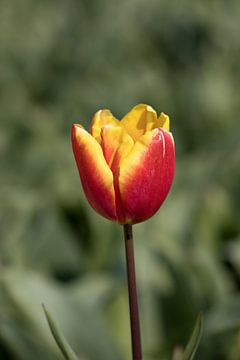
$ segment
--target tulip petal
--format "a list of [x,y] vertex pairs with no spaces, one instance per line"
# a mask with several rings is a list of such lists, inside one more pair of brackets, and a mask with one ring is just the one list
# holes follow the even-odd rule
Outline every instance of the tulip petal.
[[115,127],[111,125],[106,125],[102,127],[101,136],[101,148],[102,146],[104,156],[109,166],[113,172],[118,168],[121,161],[129,154],[133,147],[134,143],[133,139],[129,136],[123,128],[119,127]]
[[131,223],[137,223],[145,220],[150,217],[158,210],[168,193],[172,183],[174,172],[175,160],[173,139],[171,133],[163,129],[158,128],[151,131],[146,132],[135,144],[130,154],[123,161],[120,167],[119,178],[119,188],[121,196],[122,205],[125,213],[125,221]]
[[124,158],[129,155],[134,145],[133,139],[128,135],[124,129],[120,127],[115,127],[110,125],[106,125],[102,127],[101,138],[102,138],[101,145],[103,152],[104,156],[108,164],[112,171],[114,180],[115,199],[116,205],[116,214],[119,223],[124,222],[125,217],[124,212],[122,205],[120,196],[118,179],[119,173],[119,167]]
[[107,109],[102,109],[104,110],[99,110],[94,116],[91,123],[90,128],[90,132],[95,139],[100,143],[101,143],[101,130],[103,126],[108,124],[114,126],[119,126],[119,121],[112,115],[111,111]]
[[139,139],[147,130],[151,130],[153,127],[157,119],[157,115],[155,111],[151,106],[143,104],[140,104],[136,106],[127,114],[124,117],[120,122],[120,124],[135,141]]
[[114,190],[113,175],[104,157],[102,149],[98,142],[85,130],[77,125],[73,125],[72,130],[72,143],[74,155],[76,160],[82,184],[84,191],[91,206],[99,213],[105,217],[112,220],[116,220],[115,195]]
[[162,112],[157,120],[154,125],[154,128],[159,128],[159,127],[163,128],[168,131],[170,130],[170,121],[169,116]]

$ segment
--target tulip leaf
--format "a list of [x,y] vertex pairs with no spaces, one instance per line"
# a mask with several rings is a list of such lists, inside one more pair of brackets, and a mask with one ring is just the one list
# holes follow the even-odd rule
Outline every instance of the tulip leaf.
[[183,354],[182,360],[191,360],[193,359],[198,347],[202,335],[203,321],[203,317],[201,312],[198,316],[193,332],[185,350]]
[[63,355],[66,360],[79,360],[75,353],[73,351],[63,335],[58,328],[55,322],[46,308],[45,305],[42,305],[49,327],[54,338],[59,348]]

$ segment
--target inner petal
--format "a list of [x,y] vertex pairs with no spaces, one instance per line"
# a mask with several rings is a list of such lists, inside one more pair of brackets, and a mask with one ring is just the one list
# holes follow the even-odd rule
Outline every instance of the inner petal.
[[119,167],[122,160],[129,154],[132,149],[134,142],[132,138],[128,135],[124,129],[118,126],[104,125],[101,131],[101,144],[103,151],[104,156],[109,166],[113,172],[116,172]]
[[94,116],[91,123],[90,128],[90,132],[93,137],[100,143],[101,143],[101,130],[103,126],[108,124],[114,126],[119,126],[119,121],[112,115],[111,111],[107,109],[102,109],[104,110],[99,110]]
[[109,125],[105,125],[102,129],[101,134],[101,144],[104,156],[112,172],[114,181],[115,199],[115,206],[116,210],[117,218],[120,223],[124,223],[125,219],[125,213],[122,204],[121,196],[119,188],[119,170],[121,162],[128,156],[134,146],[134,142],[132,138],[126,132],[123,128]]
[[162,112],[159,117],[156,121],[154,125],[154,128],[163,128],[168,131],[170,131],[170,121],[169,116]]
[[140,104],[136,106],[126,115],[123,118],[120,122],[120,126],[124,128],[127,132],[133,139],[135,141],[136,141],[148,130],[154,129],[154,125],[157,120],[157,115],[153,108],[151,106],[144,104]]

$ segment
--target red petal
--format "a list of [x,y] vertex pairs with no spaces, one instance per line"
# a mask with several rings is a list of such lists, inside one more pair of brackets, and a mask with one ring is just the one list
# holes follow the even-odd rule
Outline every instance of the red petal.
[[133,150],[123,162],[120,168],[119,183],[121,198],[127,222],[132,223],[137,223],[145,220],[154,215],[161,205],[166,197],[170,189],[173,180],[175,164],[175,156],[173,139],[171,133],[163,129],[158,128],[146,133],[139,141],[135,143]]
[[115,197],[113,181],[113,175],[103,155],[102,149],[98,142],[86,131],[82,128],[76,125],[73,125],[72,130],[72,143],[74,155],[76,160],[83,188],[86,196],[89,202],[94,209],[103,216],[109,219],[117,221],[116,220]]

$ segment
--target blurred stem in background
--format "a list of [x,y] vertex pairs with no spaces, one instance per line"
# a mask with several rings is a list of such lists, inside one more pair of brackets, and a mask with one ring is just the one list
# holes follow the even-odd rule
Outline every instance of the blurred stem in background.
[[129,301],[129,305],[131,328],[132,352],[132,356],[133,360],[142,360],[141,339],[139,318],[138,303],[137,290],[135,269],[134,250],[133,236],[132,229],[132,225],[126,224],[124,226],[124,231],[125,247],[126,255],[127,277],[128,283]]

